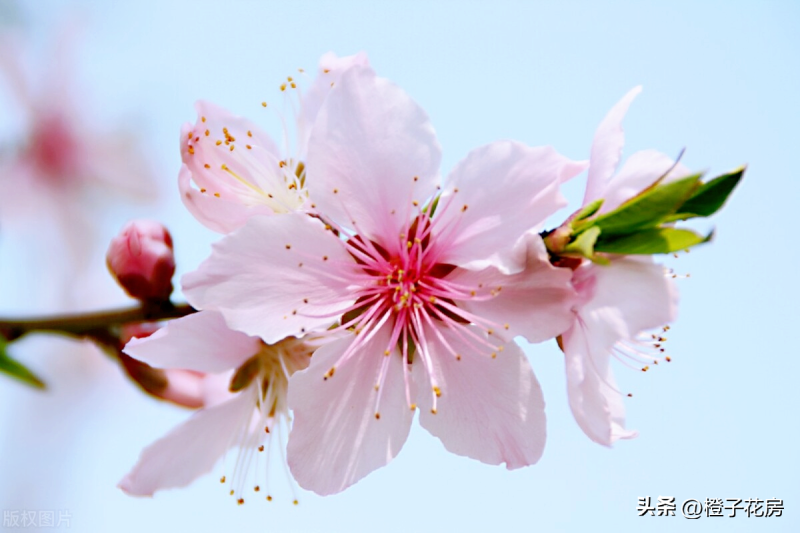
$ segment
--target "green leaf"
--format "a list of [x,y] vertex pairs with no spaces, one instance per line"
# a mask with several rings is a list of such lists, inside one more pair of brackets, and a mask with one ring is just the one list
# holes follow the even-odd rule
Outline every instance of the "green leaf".
[[671,217],[672,220],[678,220],[699,217],[708,217],[717,212],[724,204],[729,196],[740,182],[746,167],[742,167],[729,173],[717,177],[701,185],[688,200],[679,207],[676,214]]
[[698,186],[702,174],[697,174],[676,181],[646,189],[643,193],[631,199],[612,211],[594,219],[593,224],[599,227],[604,235],[623,234],[628,234],[641,229],[656,227],[672,214],[694,193]]
[[30,386],[41,389],[47,388],[45,383],[31,371],[22,364],[9,356],[6,349],[8,342],[0,335],[0,373],[4,373]]
[[602,239],[596,243],[594,248],[596,252],[643,255],[669,253],[687,249],[710,240],[714,232],[705,237],[690,230],[673,228],[653,228],[622,236],[618,236],[608,239]]
[[594,256],[594,246],[601,233],[600,227],[593,226],[588,229],[577,236],[574,241],[567,245],[564,249],[565,253],[577,254],[590,259]]
[[576,222],[583,220],[595,214],[602,206],[605,200],[601,198],[594,201],[588,204],[575,214],[573,220]]

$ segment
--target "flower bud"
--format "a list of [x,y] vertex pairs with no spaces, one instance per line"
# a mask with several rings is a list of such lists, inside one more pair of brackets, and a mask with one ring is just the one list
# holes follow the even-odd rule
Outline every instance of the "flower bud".
[[122,230],[120,234],[111,241],[106,257],[109,270],[116,280],[130,296],[145,301],[167,301],[173,289],[171,281],[175,268],[172,239],[166,228],[158,222],[146,220],[137,220],[128,223]]

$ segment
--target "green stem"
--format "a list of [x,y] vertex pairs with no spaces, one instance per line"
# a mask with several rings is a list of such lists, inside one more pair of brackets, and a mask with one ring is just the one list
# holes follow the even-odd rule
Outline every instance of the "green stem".
[[0,333],[8,341],[14,340],[28,333],[37,332],[57,333],[78,337],[93,336],[99,331],[129,323],[163,320],[182,317],[197,311],[188,304],[174,305],[170,302],[155,304],[144,303],[135,307],[98,312],[18,319],[7,319],[0,316]]

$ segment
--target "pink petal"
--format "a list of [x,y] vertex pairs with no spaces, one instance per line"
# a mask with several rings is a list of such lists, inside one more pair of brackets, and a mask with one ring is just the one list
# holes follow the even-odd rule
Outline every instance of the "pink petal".
[[406,402],[401,358],[398,353],[392,353],[388,358],[387,376],[382,387],[379,409],[380,418],[376,420],[376,392],[374,385],[378,382],[380,369],[385,360],[384,351],[389,340],[389,327],[384,327],[360,350],[359,355],[336,367],[335,374],[327,380],[322,379],[353,341],[353,335],[334,341],[318,349],[312,358],[310,368],[292,375],[289,386],[289,407],[294,411],[294,421],[289,440],[287,456],[291,471],[300,486],[322,495],[337,493],[358,481],[372,471],[389,463],[400,450],[408,436],[413,415]]
[[235,196],[217,197],[212,194],[204,193],[192,186],[192,174],[186,165],[182,165],[179,175],[179,187],[183,203],[196,219],[210,229],[219,233],[229,233],[244,225],[248,218],[258,214],[269,215],[274,212],[266,205],[245,207]]
[[523,238],[526,250],[522,271],[517,274],[505,275],[493,266],[478,272],[458,269],[447,279],[463,285],[488,287],[497,291],[495,297],[484,301],[462,300],[457,304],[471,313],[496,324],[496,333],[507,340],[519,335],[525,337],[529,342],[538,343],[555,337],[570,327],[574,320],[572,309],[576,302],[576,293],[571,284],[572,270],[551,266],[542,238],[537,234],[528,233]]
[[[271,138],[259,128],[249,121],[208,102],[198,101],[195,106],[198,114],[198,121],[193,125],[187,124],[182,127],[180,140],[182,158],[188,174],[183,170],[179,182],[183,201],[199,221],[215,231],[230,231],[242,225],[247,217],[258,214],[293,211],[302,205],[304,198],[296,189],[289,189],[283,175],[287,172],[294,172],[287,165],[281,166],[280,153]],[[235,210],[231,204],[236,205],[242,213],[235,217]],[[229,205],[217,207],[223,201]],[[196,189],[191,187],[192,182],[196,185]]]
[[590,159],[591,163],[588,173],[587,186],[583,203],[585,205],[599,198],[603,198],[606,187],[619,163],[624,145],[624,133],[621,123],[630,105],[634,99],[642,90],[641,86],[637,86],[628,92],[608,113],[598,127],[593,140]]
[[602,445],[609,446],[619,439],[635,438],[638,432],[625,429],[625,410],[621,395],[618,390],[610,368],[608,348],[598,348],[597,336],[605,336],[602,332],[579,323],[562,336],[565,356],[569,405],[577,423],[590,439]]
[[213,246],[212,255],[194,272],[185,275],[182,280],[184,293],[195,308],[219,310],[230,327],[261,338],[270,345],[292,335],[298,336],[317,328],[325,329],[337,319],[341,312],[353,303],[349,290],[351,268],[355,264],[341,240],[328,231],[320,221],[303,214],[292,213],[274,217],[253,217],[240,229],[224,238]]
[[514,141],[500,141],[474,150],[453,170],[434,216],[445,229],[438,239],[446,242],[440,261],[472,269],[482,268],[496,262],[491,260],[492,254],[504,249],[510,249],[524,233],[542,223],[550,214],[567,204],[559,190],[560,184],[584,170],[584,164],[574,162],[562,156],[550,147],[530,147]]
[[171,320],[163,327],[148,337],[131,339],[123,351],[129,355],[154,367],[185,369],[208,373],[218,373],[238,367],[260,350],[261,340],[228,328],[221,314],[211,311],[202,311],[177,319]]
[[649,258],[644,259],[626,257],[613,260],[610,266],[604,266],[591,264],[576,271],[576,276],[592,276],[594,280],[594,291],[590,301],[579,311],[581,319],[592,328],[603,329],[613,333],[605,334],[602,339],[593,339],[593,345],[599,350],[608,349],[616,340],[633,338],[640,332],[664,325],[675,320],[677,312],[678,296],[674,282],[665,274],[663,266],[653,263]]
[[386,79],[378,78],[370,68],[354,67],[344,73],[321,109],[309,141],[307,173],[309,194],[319,211],[345,227],[352,228],[354,224],[362,235],[368,236],[388,248],[395,247],[402,229],[417,209],[412,205],[412,201],[425,202],[435,191],[441,150],[427,115],[406,93]]
[[369,62],[366,53],[362,52],[349,56],[339,57],[329,51],[320,58],[317,75],[309,88],[303,96],[301,102],[301,112],[298,120],[299,140],[299,157],[304,158],[307,152],[308,141],[311,131],[323,102],[345,72],[354,67],[369,67]]
[[687,168],[678,162],[677,166],[673,159],[662,153],[652,150],[643,150],[635,153],[628,158],[619,173],[610,180],[602,194],[605,201],[599,213],[609,212],[651,185],[657,180],[664,177],[664,183],[688,176],[692,173]]
[[212,408],[197,410],[188,421],[176,427],[166,435],[143,450],[137,463],[129,473],[121,480],[118,486],[128,494],[138,496],[151,496],[156,490],[186,486],[200,476],[210,471],[224,452],[234,444],[237,432],[246,420],[246,416],[254,410],[254,399],[251,394],[241,393],[231,400]]
[[[430,394],[420,394],[420,422],[423,427],[440,439],[448,451],[473,458],[488,464],[505,464],[509,470],[536,463],[543,453],[546,437],[544,402],[540,387],[525,356],[517,345],[511,342],[493,359],[475,350],[472,344],[466,343],[448,329],[442,328],[442,333],[451,347],[463,356],[459,362],[440,342],[430,342],[429,346],[440,382],[441,395],[437,400],[437,413],[431,413],[432,399]],[[430,391],[430,385],[417,381],[420,391]]]

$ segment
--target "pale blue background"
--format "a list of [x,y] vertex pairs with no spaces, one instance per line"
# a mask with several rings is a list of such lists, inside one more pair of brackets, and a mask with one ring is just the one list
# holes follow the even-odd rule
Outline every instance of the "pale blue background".
[[[5,381],[0,382],[0,509],[69,509],[76,531],[543,531],[800,531],[798,436],[798,261],[795,206],[800,198],[797,156],[800,145],[800,4],[791,1],[597,2],[335,2],[82,2],[71,2],[85,28],[76,61],[75,80],[83,85],[87,113],[108,125],[121,120],[142,133],[151,165],[159,172],[167,198],[159,208],[142,208],[137,214],[166,220],[174,232],[180,273],[192,270],[205,256],[213,237],[184,211],[177,198],[178,133],[181,122],[194,120],[193,101],[204,97],[276,130],[272,115],[259,114],[261,100],[279,101],[278,83],[301,66],[313,72],[318,56],[330,50],[344,56],[364,49],[378,72],[400,84],[430,115],[444,150],[444,173],[473,147],[504,137],[535,144],[552,144],[571,158],[587,158],[593,131],[608,109],[636,83],[646,88],[626,118],[627,152],[653,147],[673,155],[686,146],[685,164],[718,173],[747,162],[749,169],[741,189],[712,223],[719,229],[714,243],[668,263],[691,278],[681,281],[681,316],[668,336],[673,363],[644,374],[618,366],[618,381],[635,396],[627,401],[629,425],[642,434],[609,450],[592,443],[577,429],[566,404],[562,357],[553,343],[527,348],[548,402],[548,444],[539,465],[512,472],[448,454],[439,442],[416,426],[398,458],[340,495],[324,498],[300,491],[300,506],[289,505],[286,488],[281,501],[235,506],[217,481],[222,468],[186,489],[157,494],[154,499],[130,499],[114,487],[143,447],[187,416],[187,412],[158,403],[139,393],[102,357],[72,357],[63,343],[27,360],[54,385],[46,396]],[[782,518],[637,518],[637,496],[689,498],[784,498],[785,510]],[[69,9],[53,1],[25,3],[15,16],[42,46]],[[5,279],[3,313],[32,306]],[[13,272],[14,247],[5,240],[0,251],[6,273]],[[11,132],[10,114],[0,110],[0,132]],[[573,203],[580,200],[582,182],[568,189]],[[104,231],[108,239],[125,220],[113,220]],[[280,471],[273,473],[274,487],[285,487]]]

